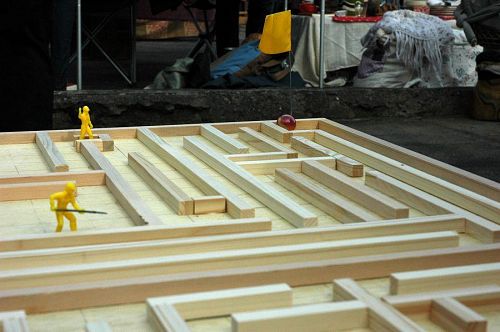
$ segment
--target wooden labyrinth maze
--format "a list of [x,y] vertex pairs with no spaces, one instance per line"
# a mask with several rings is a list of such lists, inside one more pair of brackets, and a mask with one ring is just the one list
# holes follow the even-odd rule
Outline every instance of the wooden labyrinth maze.
[[[287,131],[270,121],[101,129],[97,140],[75,141],[76,130],[41,132],[0,133],[0,330],[7,331],[430,331],[499,331],[500,327],[500,184],[480,177],[378,139],[326,119],[302,119],[294,131]],[[63,189],[69,180],[78,186],[78,202],[85,209],[107,211],[107,215],[78,214],[78,232],[70,232],[67,223],[62,233],[55,233],[56,220],[47,200],[50,194]]]

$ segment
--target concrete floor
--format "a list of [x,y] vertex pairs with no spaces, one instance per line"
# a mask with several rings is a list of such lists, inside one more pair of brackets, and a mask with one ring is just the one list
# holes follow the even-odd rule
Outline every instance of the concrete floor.
[[433,117],[431,118],[412,119],[392,118],[380,118],[365,120],[352,120],[338,121],[353,128],[412,150],[463,169],[500,183],[500,122],[490,122],[480,121],[464,117]]

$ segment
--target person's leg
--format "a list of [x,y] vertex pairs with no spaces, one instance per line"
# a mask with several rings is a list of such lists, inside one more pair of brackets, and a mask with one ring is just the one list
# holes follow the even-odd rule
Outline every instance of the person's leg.
[[70,221],[70,227],[71,231],[77,231],[77,220],[73,213],[65,213],[65,217]]
[[217,0],[215,20],[216,18],[216,35],[217,53],[219,57],[224,54],[226,48],[230,48],[239,47],[239,0]]
[[63,217],[63,213],[56,213],[56,214],[57,223],[56,232],[61,232],[63,228],[64,222]]
[[77,0],[54,0],[54,22],[52,32],[51,53],[55,87],[56,90],[66,90],[67,82],[67,73],[69,65],[69,59],[71,55],[71,43],[73,36],[73,30],[76,14]]

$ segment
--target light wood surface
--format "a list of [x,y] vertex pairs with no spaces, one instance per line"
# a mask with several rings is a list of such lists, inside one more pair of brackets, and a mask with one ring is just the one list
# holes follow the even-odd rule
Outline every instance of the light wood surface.
[[236,162],[237,165],[243,168],[248,171],[254,175],[274,175],[275,170],[279,168],[286,168],[292,171],[297,172],[302,172],[302,162],[310,160],[314,160],[326,166],[326,167],[335,168],[336,162],[335,158],[327,157],[314,157],[312,158],[298,158],[286,159],[266,160],[248,161],[244,161]]
[[263,152],[286,152],[289,158],[294,158],[298,157],[298,153],[292,149],[284,146],[274,140],[263,134],[250,128],[246,127],[241,127],[239,133],[239,139],[243,140],[248,144],[254,147]]
[[442,298],[440,299],[436,299],[432,301],[430,316],[430,320],[440,326],[444,329],[449,331],[478,332],[487,332],[487,321],[485,318],[456,300],[451,298]]
[[65,172],[69,170],[69,167],[64,159],[64,158],[57,148],[47,132],[37,132],[35,140],[37,145],[46,161],[51,171],[56,172]]

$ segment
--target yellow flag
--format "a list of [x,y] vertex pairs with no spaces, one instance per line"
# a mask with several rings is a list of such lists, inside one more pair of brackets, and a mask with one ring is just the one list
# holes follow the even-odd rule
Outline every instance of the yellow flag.
[[259,49],[266,54],[277,54],[291,51],[291,11],[284,11],[266,16],[263,32],[259,45]]

